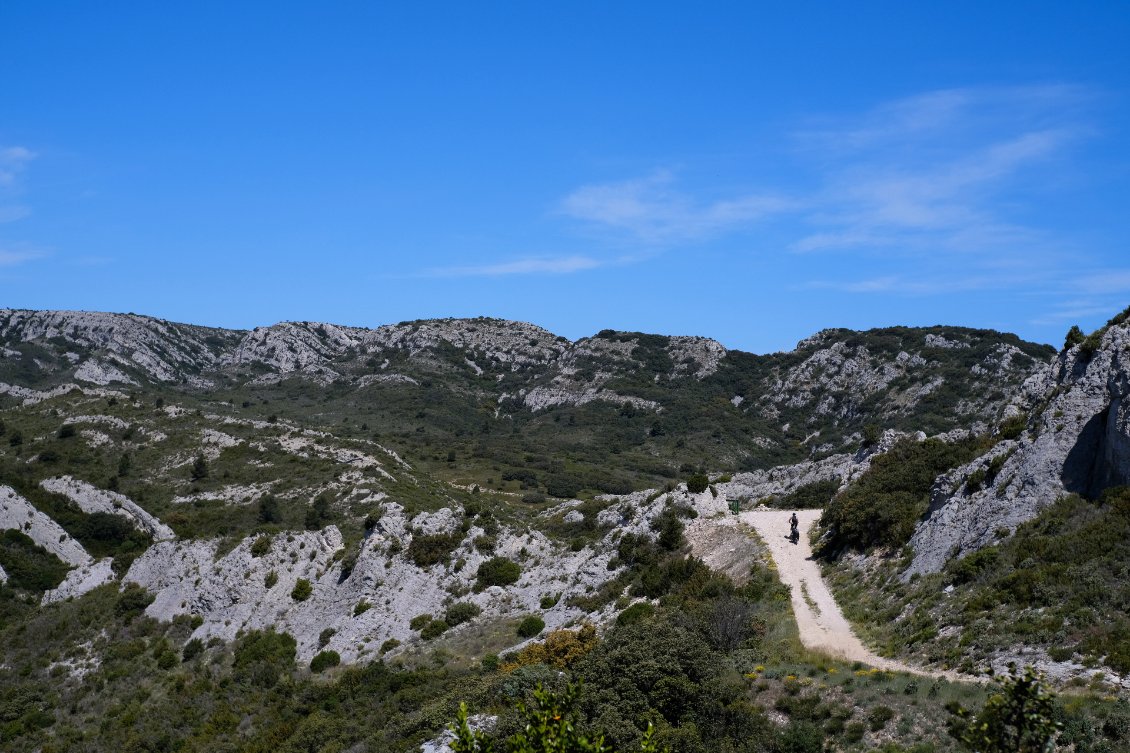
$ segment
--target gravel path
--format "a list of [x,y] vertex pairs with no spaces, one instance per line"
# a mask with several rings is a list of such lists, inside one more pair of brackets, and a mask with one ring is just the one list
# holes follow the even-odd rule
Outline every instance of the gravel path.
[[796,510],[801,534],[798,543],[794,544],[788,539],[791,510],[758,510],[740,514],[741,520],[755,529],[768,547],[781,580],[791,591],[791,600],[802,644],[807,648],[850,661],[858,661],[880,669],[955,680],[972,680],[952,672],[937,672],[911,666],[876,655],[865,647],[844,617],[822,577],[817,563],[813,560],[807,533],[820,516],[822,510]]

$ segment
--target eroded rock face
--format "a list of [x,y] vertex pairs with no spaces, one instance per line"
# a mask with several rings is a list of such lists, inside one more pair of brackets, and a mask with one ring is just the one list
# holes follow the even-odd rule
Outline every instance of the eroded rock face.
[[1109,327],[1098,350],[1089,355],[1077,346],[1060,354],[1044,373],[1031,377],[1020,394],[1016,410],[1031,409],[1024,433],[1015,441],[1003,441],[982,457],[936,480],[929,513],[910,540],[916,556],[904,575],[939,571],[951,557],[964,555],[999,540],[1067,492],[1095,498],[1107,487],[1130,483],[1130,357],[1130,329],[1125,325]]
[[117,515],[129,521],[134,527],[158,541],[174,539],[175,535],[171,528],[143,509],[127,497],[119,493],[99,489],[91,484],[68,476],[42,480],[40,486],[47,491],[63,495],[75,503],[83,512],[90,513],[100,512]]
[[[550,630],[586,614],[566,603],[570,595],[588,593],[618,573],[607,568],[614,545],[574,552],[536,532],[501,531],[494,552],[480,553],[472,543],[484,531],[472,525],[449,560],[426,568],[417,567],[404,553],[415,530],[422,534],[453,531],[460,517],[448,508],[407,521],[399,504],[385,503],[385,514],[368,537],[345,552],[340,532],[332,526],[321,531],[284,533],[271,537],[265,551],[253,551],[257,537],[247,538],[231,551],[219,556],[216,541],[162,542],[152,547],[132,564],[123,581],[139,584],[157,595],[146,613],[164,621],[183,614],[199,615],[204,621],[193,635],[233,640],[238,632],[273,627],[296,637],[300,659],[308,660],[321,649],[318,637],[329,627],[335,631],[327,646],[349,663],[375,654],[389,637],[407,644],[419,638],[409,625],[412,618],[425,613],[440,619],[451,600],[471,601],[483,610],[479,620],[540,612]],[[496,555],[519,562],[523,571],[518,583],[505,587],[490,587],[476,594],[472,589],[479,565]],[[310,597],[298,601],[293,595],[300,578],[311,583]],[[562,594],[555,607],[541,611],[540,600],[548,594]],[[349,571],[344,573],[342,560],[355,558]]]
[[93,560],[84,547],[51,518],[38,510],[9,486],[0,486],[0,529],[16,529],[28,536],[34,542],[69,565],[78,566],[90,564]]
[[177,324],[139,315],[96,312],[5,310],[0,312],[0,334],[9,340],[42,341],[61,339],[88,353],[99,355],[79,365],[74,377],[95,384],[107,384],[117,381],[135,383],[127,372],[140,373],[156,382],[180,382],[188,374],[195,374],[216,364],[217,352],[209,340],[220,342],[227,333],[209,328]]

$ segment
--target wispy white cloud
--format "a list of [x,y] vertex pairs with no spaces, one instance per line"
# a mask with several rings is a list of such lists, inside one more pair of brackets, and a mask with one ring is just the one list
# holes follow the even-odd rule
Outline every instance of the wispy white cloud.
[[37,156],[33,151],[21,146],[0,147],[0,224],[16,221],[29,215],[31,210],[27,206],[17,203],[12,203],[12,198],[19,193],[21,175],[25,168]]
[[434,268],[426,271],[423,276],[438,277],[493,277],[517,275],[555,275],[570,274],[618,263],[624,263],[625,260],[608,261],[586,256],[574,255],[561,257],[540,257],[519,259],[503,262],[480,265],[456,266]]
[[719,197],[709,191],[692,191],[677,185],[673,173],[661,169],[641,178],[582,186],[568,194],[558,205],[562,214],[651,244],[673,246],[728,234],[753,233],[773,220],[774,230],[793,235],[782,249],[798,253],[835,252],[909,260],[961,253],[966,263],[990,267],[1013,255],[1031,264],[1035,255],[1051,249],[1058,239],[1025,216],[1025,193],[1037,171],[1050,165],[1091,132],[1085,109],[1095,95],[1084,87],[1054,84],[1033,86],[954,89],[934,91],[880,105],[861,115],[810,123],[795,133],[798,181],[809,180],[806,190],[769,185],[758,192]]
[[697,240],[751,225],[765,218],[795,209],[798,203],[784,194],[766,192],[745,194],[709,201],[698,200],[674,188],[674,177],[669,171],[659,170],[644,178],[583,186],[570,193],[560,203],[561,213],[579,220],[627,232],[649,243],[664,243]]
[[853,280],[813,280],[794,286],[797,290],[813,289],[828,290],[847,293],[877,293],[914,296],[952,294],[974,290],[982,290],[999,286],[999,279],[981,274],[941,276],[917,276],[893,274]]
[[23,170],[36,156],[34,152],[22,146],[12,146],[8,147],[0,147],[0,187],[10,187],[14,185],[19,175]]
[[1092,272],[1074,277],[1067,280],[1066,287],[1074,292],[1092,295],[1115,294],[1130,294],[1130,269],[1110,269],[1097,272]]
[[0,267],[12,267],[40,259],[48,255],[40,249],[17,247],[0,247]]
[[1024,190],[1029,171],[1050,164],[1091,131],[1082,110],[1091,94],[1078,86],[1052,85],[1028,87],[944,90],[885,104],[855,120],[797,133],[801,153],[819,162],[822,186],[813,197],[814,210],[804,218],[813,229],[791,244],[797,252],[898,247],[910,255],[924,252],[1010,253],[1025,244],[1029,252],[1042,232],[1017,220],[1015,196]]

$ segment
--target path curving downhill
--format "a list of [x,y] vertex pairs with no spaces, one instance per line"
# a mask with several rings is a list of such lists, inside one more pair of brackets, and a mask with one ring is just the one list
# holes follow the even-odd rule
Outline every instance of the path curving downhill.
[[[740,513],[740,519],[755,530],[767,545],[781,581],[790,588],[792,605],[802,643],[806,648],[849,661],[858,661],[880,669],[955,680],[973,680],[954,672],[930,671],[879,656],[868,650],[855,634],[839,608],[821,575],[818,565],[813,557],[807,534],[821,515],[822,510],[773,510],[767,509]],[[793,512],[797,514],[801,536],[795,545],[789,539],[789,519]]]

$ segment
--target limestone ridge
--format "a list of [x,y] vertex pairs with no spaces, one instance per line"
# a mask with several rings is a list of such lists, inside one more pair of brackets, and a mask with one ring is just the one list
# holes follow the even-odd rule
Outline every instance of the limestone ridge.
[[1048,367],[1028,378],[1010,411],[1025,419],[1023,432],[1013,440],[1004,440],[980,458],[939,478],[934,485],[929,512],[910,541],[916,556],[905,574],[936,572],[953,556],[962,556],[1005,537],[1065,493],[1077,493],[1092,500],[1108,487],[1130,483],[1130,384],[1130,324],[1120,323],[1108,327],[1093,351],[1086,342],[1063,350]]
[[[177,324],[139,315],[57,311],[0,310],[0,391],[29,403],[54,390],[106,385],[168,386],[199,392],[244,386],[265,387],[301,379],[319,386],[335,385],[335,396],[358,391],[409,389],[431,383],[477,409],[489,405],[495,418],[600,402],[689,422],[701,417],[701,405],[721,399],[730,405],[713,420],[738,424],[754,445],[781,450],[801,441],[809,453],[838,452],[857,439],[864,423],[931,434],[994,424],[1007,397],[1054,356],[1051,349],[992,331],[948,327],[894,328],[864,332],[828,329],[801,341],[793,352],[759,355],[730,350],[712,339],[604,331],[573,342],[531,324],[488,318],[414,321],[368,329],[309,322],[287,322],[246,331]],[[779,453],[774,462],[790,459]]]

